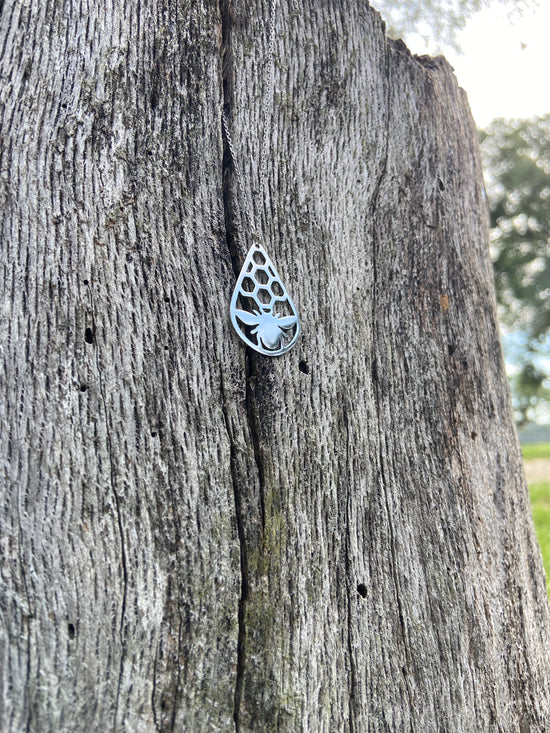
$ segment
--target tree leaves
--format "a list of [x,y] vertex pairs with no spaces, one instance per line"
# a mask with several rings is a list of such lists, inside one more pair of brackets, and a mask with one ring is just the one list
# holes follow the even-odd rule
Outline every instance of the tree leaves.
[[[404,3],[397,0],[374,0],[373,5],[382,15],[387,24],[389,36],[407,38],[413,35],[419,35],[427,42],[458,48],[457,35],[465,26],[468,19],[483,8],[491,5],[490,0],[410,0]],[[520,11],[533,6],[532,0],[500,0],[501,3]]]
[[527,339],[527,348],[518,361],[520,373],[513,383],[519,419],[524,421],[540,400],[547,398],[548,392],[541,387],[546,376],[540,365],[541,355],[548,355],[548,347],[545,341],[550,328],[550,115],[524,120],[496,119],[481,135],[481,145],[491,219],[491,247],[500,317],[505,328],[524,333]]

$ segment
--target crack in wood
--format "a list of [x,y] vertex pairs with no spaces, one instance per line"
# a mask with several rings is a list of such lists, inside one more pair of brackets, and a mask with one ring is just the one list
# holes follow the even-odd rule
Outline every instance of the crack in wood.
[[[372,308],[372,318],[373,352],[375,353],[374,345],[376,330],[376,322],[377,292],[376,288],[378,279],[377,264],[377,244],[376,219],[375,215],[381,190],[382,182],[387,172],[389,153],[390,125],[390,112],[391,108],[390,103],[390,55],[388,44],[385,44],[385,77],[387,85],[386,88],[386,104],[385,147],[383,155],[383,160],[380,173],[376,181],[372,196],[371,212],[372,216],[372,237],[373,283]],[[373,366],[376,360],[373,357]]]
[[225,394],[223,394],[222,411],[230,446],[230,463],[235,509],[235,513],[240,550],[241,592],[238,604],[238,627],[236,672],[234,692],[234,709],[233,716],[236,732],[238,733],[240,727],[239,714],[242,692],[246,651],[246,605],[249,593],[248,562],[245,532],[241,496],[239,489],[240,485],[237,464],[237,448],[234,441],[225,403]]
[[258,472],[261,519],[262,533],[265,529],[266,524],[265,501],[266,487],[264,463],[261,452],[260,423],[255,395],[255,386],[258,373],[258,361],[256,356],[252,351],[247,348],[246,365],[246,394],[245,399],[248,425],[252,443],[255,464]]
[[[237,733],[240,728],[240,713],[246,656],[246,610],[249,594],[248,556],[245,521],[243,509],[243,489],[237,468],[235,444],[224,403],[223,408],[227,431],[230,440],[231,466],[237,528],[240,546],[241,582],[241,594],[238,607],[238,629],[236,674],[234,694],[234,722]],[[258,413],[254,389],[254,385],[258,372],[258,363],[255,355],[247,349],[245,360],[245,396],[246,416],[258,478],[262,531],[265,527],[265,472],[260,446],[260,433]],[[226,239],[235,277],[238,278],[242,264],[242,254],[239,247],[238,228],[235,224],[238,207],[233,194],[233,185],[235,174],[234,165],[220,119],[223,140],[222,185]],[[230,106],[233,96],[231,86],[230,59],[230,10],[228,0],[220,0],[220,14],[222,29],[222,63],[223,101],[224,107]]]
[[153,663],[153,677],[151,697],[151,705],[153,717],[153,722],[155,729],[157,732],[161,730],[157,717],[156,706],[155,704],[156,690],[157,662],[158,662],[158,646],[156,647]]
[[[242,501],[235,443],[223,395],[222,411],[230,444],[230,460],[237,531],[240,548],[241,592],[238,604],[237,616],[238,620],[236,672],[234,690],[233,717],[236,733],[240,728],[240,709],[242,694],[246,653],[246,607],[249,591],[247,545],[242,506]],[[235,230],[232,216],[234,208],[231,183],[232,171],[231,156],[220,117],[220,127],[223,143],[222,178],[222,192],[226,239],[235,277],[240,273],[239,257],[235,239]],[[223,105],[227,105],[229,96],[227,67],[229,24],[229,4],[224,0],[220,0],[221,43],[222,65]]]

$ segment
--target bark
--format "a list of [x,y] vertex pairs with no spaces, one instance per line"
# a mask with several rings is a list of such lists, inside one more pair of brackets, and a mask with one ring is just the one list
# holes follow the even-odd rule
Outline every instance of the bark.
[[[444,59],[413,58],[402,44],[386,40],[381,18],[361,0],[307,0],[299,6],[283,0],[276,14],[274,108],[266,84],[268,2],[113,0],[97,3],[6,0],[0,6],[2,307],[0,311],[1,550],[0,721],[5,731],[481,731],[543,731],[549,728],[549,615],[540,553],[535,539],[498,336],[487,242],[487,217],[476,135],[465,96]],[[240,195],[220,123],[224,104],[248,195],[266,247],[299,309],[303,330],[296,348],[278,359],[249,353],[232,330],[227,309],[249,241],[239,224]],[[270,143],[265,196],[258,200],[261,129],[267,104]]]

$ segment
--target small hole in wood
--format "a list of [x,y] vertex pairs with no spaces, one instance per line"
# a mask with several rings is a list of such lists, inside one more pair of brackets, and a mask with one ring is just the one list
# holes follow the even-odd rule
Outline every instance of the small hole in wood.
[[306,361],[300,361],[298,366],[300,371],[305,374],[309,374],[310,370],[309,366]]
[[167,295],[164,299],[165,304],[166,303],[170,303],[170,299]]
[[151,437],[155,437],[157,436],[157,432],[155,431],[151,431]]
[[88,388],[89,387],[85,384],[81,384],[80,387],[80,391],[82,392],[86,392]]
[[88,285],[89,284],[89,280],[88,279],[84,279],[83,282],[84,285]]
[[85,338],[85,342],[89,344],[93,344],[95,339],[94,338],[94,333],[92,329],[88,327],[88,328],[85,329],[85,333],[84,338]]
[[475,440],[478,434],[476,433],[478,432],[472,431],[471,433],[471,437],[474,441]]
[[440,179],[438,179],[438,186],[440,191],[444,191],[445,190],[445,186],[442,180]]
[[367,597],[368,593],[368,591],[367,587],[363,584],[359,584],[357,587],[357,591],[363,598]]
[[448,352],[451,357],[455,352],[456,348],[456,347],[454,344],[448,344]]
[[68,623],[68,634],[70,639],[74,639],[75,637],[75,627],[73,623]]

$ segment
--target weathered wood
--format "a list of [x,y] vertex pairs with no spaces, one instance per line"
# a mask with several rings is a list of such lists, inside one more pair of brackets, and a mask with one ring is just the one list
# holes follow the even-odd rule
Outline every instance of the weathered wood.
[[[402,44],[387,41],[380,17],[361,0],[307,0],[299,6],[281,0],[276,23],[275,103],[269,115],[271,143],[265,197],[258,199],[262,120],[269,90],[265,88],[268,2],[125,1],[86,4],[5,0],[0,19],[2,260],[0,449],[2,458],[0,718],[6,731],[172,730],[311,731],[541,731],[549,728],[549,616],[540,554],[534,536],[496,325],[484,198],[475,128],[464,96],[444,59],[413,58]],[[220,125],[224,103],[250,200],[267,246],[299,309],[303,329],[298,346],[279,360],[248,353],[231,329],[228,313],[231,291],[248,243],[238,226],[239,193]]]

